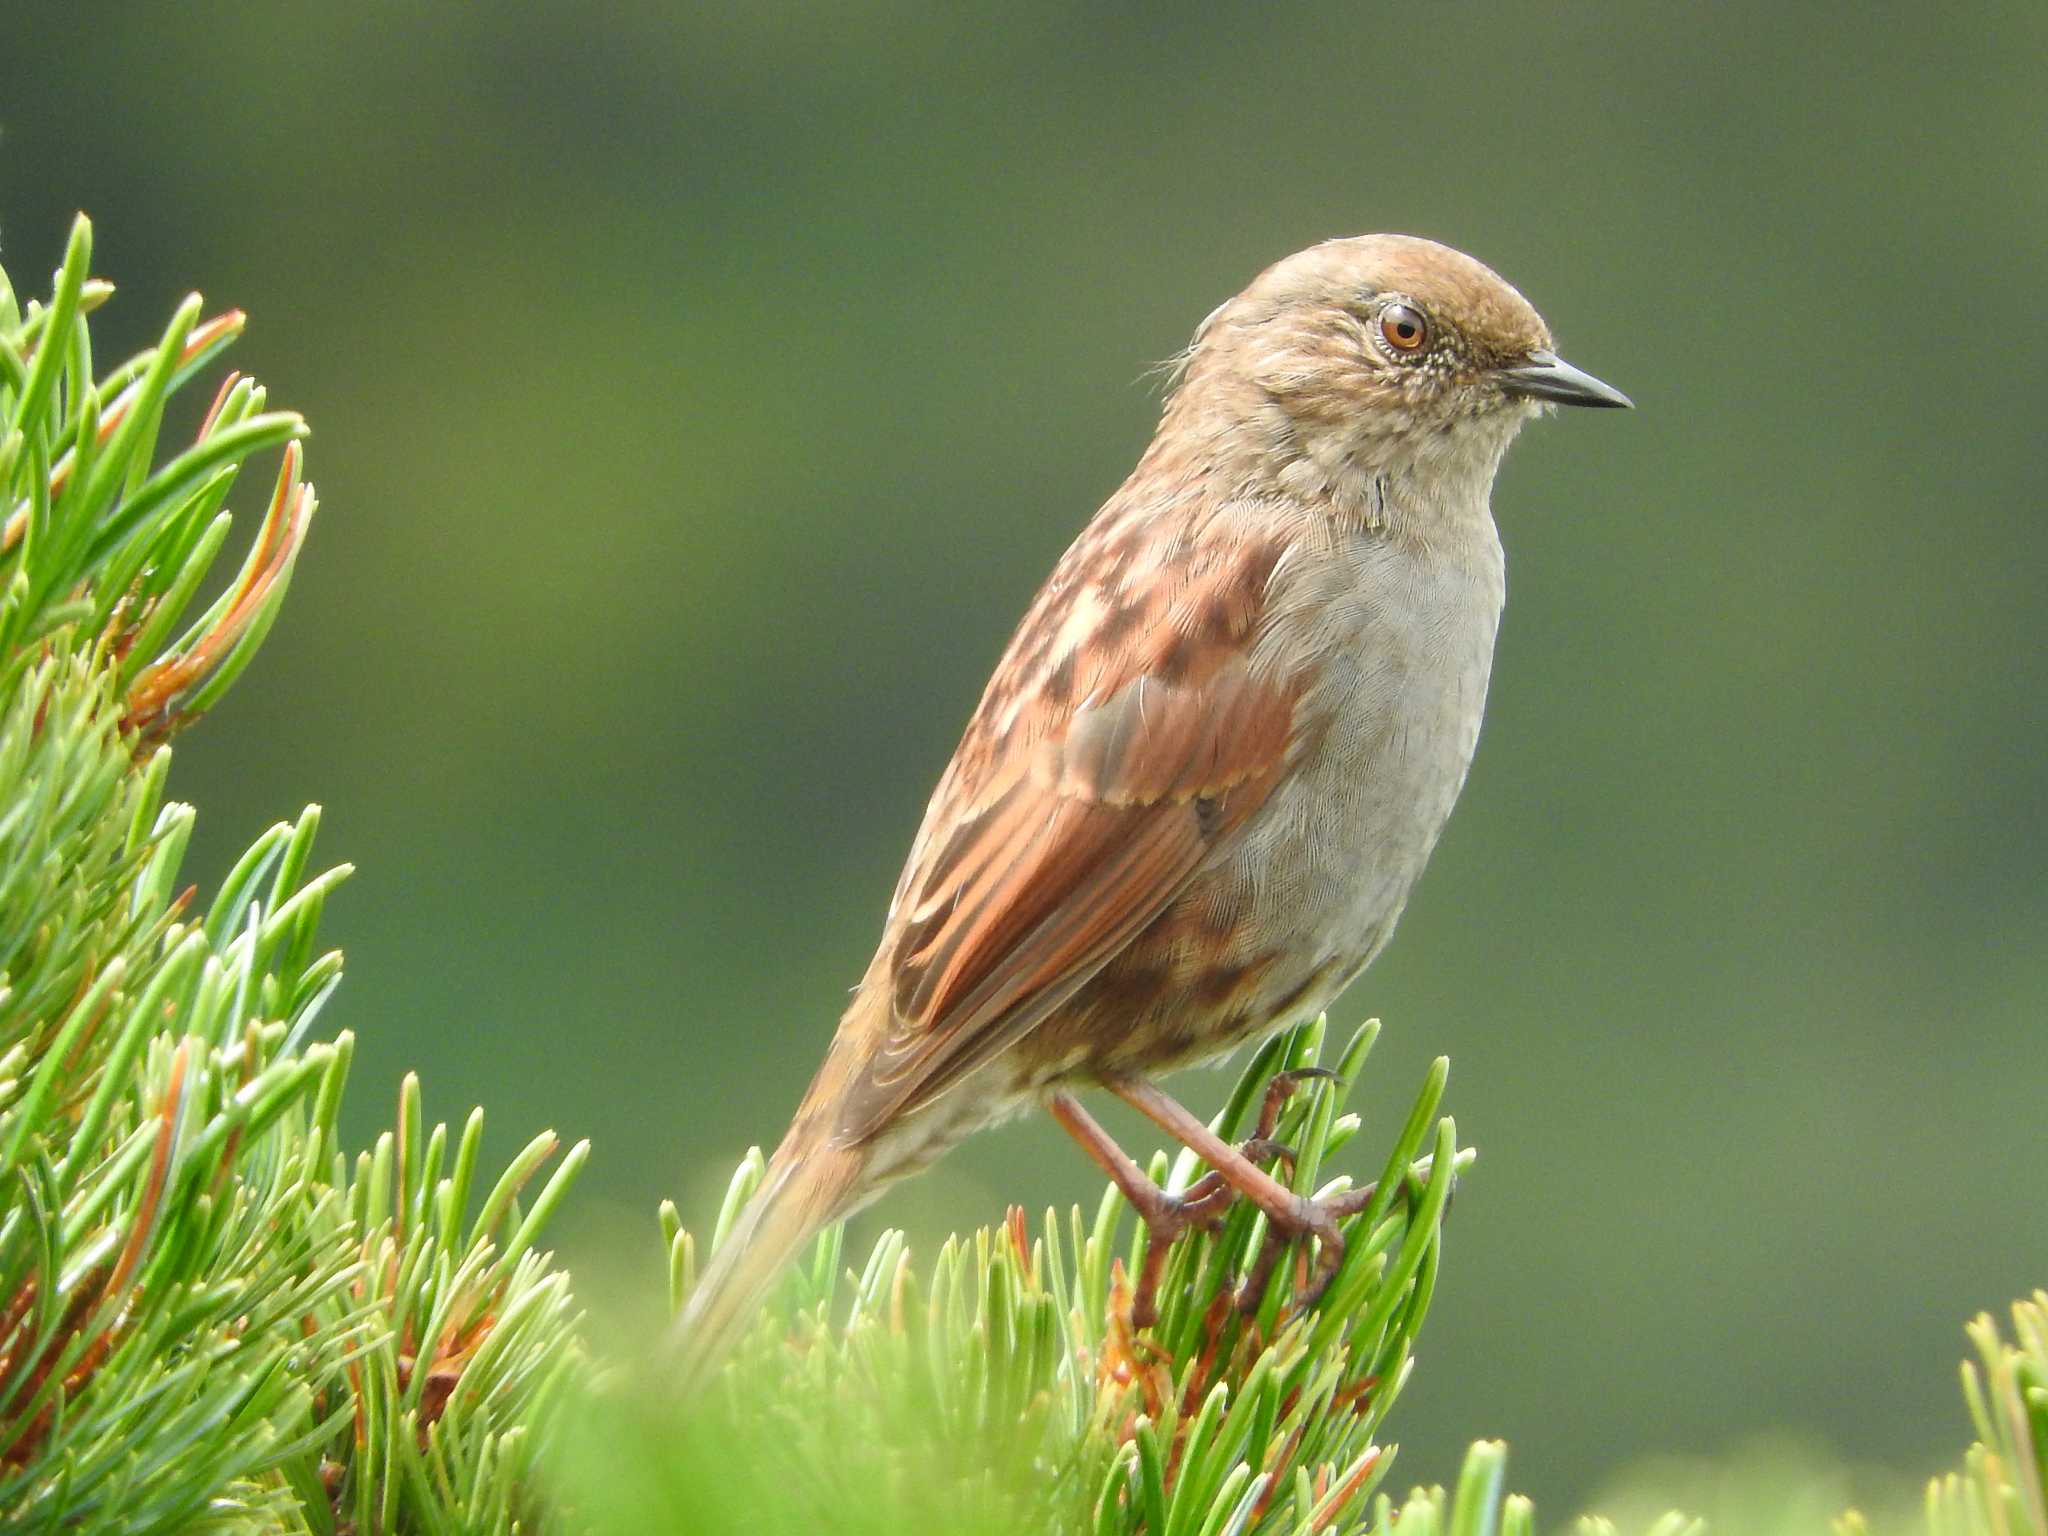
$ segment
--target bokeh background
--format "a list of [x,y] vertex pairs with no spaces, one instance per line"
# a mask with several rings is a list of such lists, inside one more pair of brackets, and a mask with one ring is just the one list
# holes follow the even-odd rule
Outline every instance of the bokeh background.
[[[1716,1450],[1771,1428],[1919,1476],[1968,1439],[1953,1380],[1963,1317],[2046,1280],[2048,961],[2044,407],[2048,394],[2048,7],[2007,5],[922,5],[186,6],[79,15],[19,5],[0,62],[0,258],[38,292],[75,208],[95,215],[114,337],[139,347],[188,286],[255,317],[234,359],[311,417],[323,511],[277,634],[228,707],[180,746],[175,784],[202,809],[196,873],[209,882],[267,821],[324,802],[326,854],[362,870],[330,912],[351,973],[328,1019],[360,1034],[352,1125],[369,1140],[410,1066],[442,1115],[484,1102],[501,1149],[547,1124],[598,1149],[560,1235],[610,1343],[630,1343],[658,1305],[654,1205],[670,1194],[702,1221],[740,1150],[777,1134],[862,966],[921,805],[1013,621],[1059,551],[1137,455],[1157,409],[1143,371],[1266,262],[1319,237],[1388,227],[1440,236],[1489,260],[1546,311],[1568,356],[1633,393],[1635,415],[1569,416],[1526,433],[1497,490],[1512,592],[1477,769],[1398,941],[1337,1012],[1388,1021],[1363,1103],[1390,1115],[1440,1051],[1455,1060],[1450,1103],[1483,1158],[1458,1198],[1443,1285],[1397,1425],[1407,1479],[1448,1476],[1471,1436],[1509,1436],[1515,1481],[1560,1515],[1641,1454]],[[1097,1178],[1044,1122],[990,1135],[872,1215],[929,1236],[1025,1204],[1092,1198]],[[1212,1106],[1224,1078],[1180,1082]]]

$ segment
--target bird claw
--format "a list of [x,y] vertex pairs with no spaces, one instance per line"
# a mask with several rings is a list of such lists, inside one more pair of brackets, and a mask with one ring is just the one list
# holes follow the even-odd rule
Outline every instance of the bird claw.
[[[1223,1214],[1236,1195],[1221,1174],[1212,1169],[1178,1195],[1162,1194],[1159,1206],[1143,1214],[1150,1235],[1144,1265],[1132,1301],[1133,1327],[1146,1327],[1157,1321],[1156,1290],[1169,1246],[1192,1226],[1213,1232],[1221,1228]],[[1239,1144],[1239,1151],[1251,1162],[1283,1161],[1291,1173],[1299,1161],[1296,1149],[1273,1138],[1280,1115],[1297,1090],[1307,1081],[1336,1079],[1336,1073],[1322,1067],[1302,1067],[1276,1074],[1267,1085],[1253,1133]],[[1295,1231],[1282,1235],[1279,1224],[1270,1225],[1265,1247],[1254,1268],[1261,1275],[1257,1288],[1260,1295],[1285,1243],[1300,1232],[1312,1232],[1341,1255],[1342,1241],[1333,1224],[1309,1219]],[[1249,1279],[1240,1288],[1240,1307]]]
[[1316,1080],[1336,1080],[1337,1074],[1329,1069],[1311,1066],[1292,1069],[1277,1074],[1268,1082],[1256,1128],[1248,1141],[1262,1143],[1270,1143],[1283,1108],[1303,1083]]
[[1314,1237],[1319,1245],[1315,1273],[1297,1296],[1302,1309],[1314,1307],[1341,1265],[1346,1244],[1338,1222],[1353,1211],[1345,1204],[1351,1192],[1322,1201],[1299,1197],[1292,1217],[1282,1219],[1268,1213],[1268,1229],[1259,1253],[1240,1285],[1236,1301],[1240,1314],[1251,1315],[1261,1307],[1279,1258],[1298,1238]]
[[[1377,1193],[1377,1185],[1368,1185],[1317,1200],[1297,1195],[1285,1206],[1276,1199],[1285,1187],[1253,1196],[1267,1216],[1267,1230],[1260,1249],[1241,1280],[1234,1299],[1240,1314],[1254,1315],[1262,1305],[1282,1255],[1301,1238],[1313,1238],[1317,1246],[1312,1273],[1304,1275],[1292,1300],[1296,1311],[1314,1308],[1339,1272],[1347,1246],[1340,1224],[1367,1208]],[[1213,1168],[1183,1191],[1171,1195],[1146,1181],[1146,1192],[1127,1190],[1149,1232],[1145,1256],[1131,1302],[1130,1319],[1134,1329],[1149,1328],[1158,1321],[1157,1291],[1171,1244],[1195,1226],[1213,1232],[1221,1227],[1225,1211],[1240,1191]],[[1277,1074],[1267,1085],[1256,1127],[1235,1149],[1248,1163],[1285,1162],[1291,1174],[1299,1162],[1297,1150],[1274,1137],[1283,1110],[1302,1083],[1338,1076],[1324,1067],[1304,1067]],[[1409,1172],[1427,1179],[1426,1159]]]
[[1287,1165],[1291,1173],[1298,1161],[1298,1154],[1293,1147],[1266,1137],[1253,1136],[1240,1143],[1239,1150],[1250,1160],[1257,1163],[1279,1160]]
[[1237,1195],[1221,1174],[1212,1170],[1178,1193],[1159,1192],[1139,1213],[1147,1228],[1148,1238],[1143,1264],[1131,1304],[1131,1321],[1134,1328],[1148,1328],[1157,1321],[1156,1292],[1171,1245],[1192,1227],[1211,1232],[1221,1229],[1225,1211]]
[[[1297,1224],[1269,1219],[1268,1230],[1258,1256],[1240,1284],[1236,1303],[1241,1314],[1250,1315],[1260,1308],[1281,1254],[1300,1236],[1314,1236],[1320,1245],[1316,1268],[1294,1299],[1299,1310],[1312,1309],[1321,1299],[1341,1267],[1345,1245],[1339,1224],[1361,1213],[1373,1203],[1379,1188],[1377,1181],[1314,1201],[1303,1199],[1304,1219]],[[1434,1159],[1425,1157],[1410,1165],[1401,1182],[1412,1190],[1415,1181],[1428,1182]],[[1455,1175],[1448,1196],[1456,1191]]]
[[1221,1229],[1225,1211],[1237,1196],[1222,1175],[1212,1170],[1204,1174],[1184,1191],[1166,1197],[1173,1207],[1180,1225],[1174,1236],[1192,1225],[1212,1232]]
[[1303,1083],[1315,1080],[1336,1080],[1337,1074],[1328,1069],[1319,1067],[1301,1067],[1276,1074],[1268,1083],[1257,1122],[1251,1134],[1238,1144],[1239,1151],[1249,1160],[1256,1163],[1283,1161],[1291,1173],[1298,1163],[1298,1154],[1294,1147],[1274,1139],[1279,1118],[1286,1105]]
[[[1239,1286],[1236,1303],[1240,1312],[1247,1315],[1258,1311],[1281,1255],[1297,1237],[1314,1234],[1321,1242],[1325,1262],[1319,1266],[1320,1277],[1313,1286],[1318,1297],[1342,1258],[1343,1240],[1336,1226],[1336,1218],[1325,1216],[1313,1201],[1301,1200],[1302,1218],[1294,1223],[1268,1217],[1268,1229],[1261,1249]],[[1299,1162],[1296,1149],[1275,1139],[1279,1118],[1287,1103],[1305,1082],[1337,1079],[1337,1074],[1327,1068],[1308,1066],[1277,1073],[1267,1084],[1254,1133],[1239,1144],[1239,1150],[1252,1162],[1284,1161],[1291,1176]]]

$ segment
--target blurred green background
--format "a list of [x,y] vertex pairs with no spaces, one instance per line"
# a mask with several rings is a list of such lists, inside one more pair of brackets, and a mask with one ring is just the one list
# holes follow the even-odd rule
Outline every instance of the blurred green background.
[[[1266,262],[1319,237],[1387,228],[1437,235],[1494,264],[1547,314],[1567,355],[1634,394],[1637,413],[1540,423],[1513,452],[1496,495],[1512,591],[1477,769],[1398,940],[1337,1015],[1387,1019],[1365,1103],[1391,1113],[1436,1053],[1454,1057],[1450,1103],[1483,1158],[1458,1198],[1442,1290],[1402,1409],[1403,1479],[1450,1476],[1471,1436],[1508,1436],[1515,1481],[1560,1515],[1635,1455],[1715,1450],[1773,1426],[1920,1475],[1968,1439],[1953,1381],[1964,1316],[2047,1279],[2048,891],[2043,402],[2048,399],[2048,6],[1247,5],[229,6],[19,15],[0,69],[0,253],[22,289],[40,292],[74,208],[96,217],[110,337],[141,346],[187,286],[255,317],[234,359],[311,417],[322,515],[270,649],[220,714],[180,745],[175,785],[202,808],[198,879],[308,798],[327,806],[326,855],[362,866],[330,917],[351,974],[327,1019],[361,1035],[352,1122],[367,1141],[412,1066],[440,1115],[486,1103],[500,1149],[545,1123],[598,1146],[561,1240],[611,1340],[630,1339],[656,1307],[655,1201],[672,1194],[700,1221],[744,1145],[776,1137],[862,967],[922,804],[1013,622],[1055,556],[1138,454],[1157,408],[1142,372]],[[989,1135],[867,1217],[929,1235],[1024,1204],[1092,1198],[1100,1181],[1048,1123]],[[1227,1079],[1180,1080],[1206,1109]]]

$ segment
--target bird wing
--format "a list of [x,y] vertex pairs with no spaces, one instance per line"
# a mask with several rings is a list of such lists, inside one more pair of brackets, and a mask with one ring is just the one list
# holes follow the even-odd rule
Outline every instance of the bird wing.
[[[1236,550],[1147,584],[1150,598],[1133,599],[1056,578],[1016,638],[936,794],[894,902],[890,927],[867,984],[890,989],[886,1028],[846,1083],[837,1131],[845,1141],[865,1140],[1011,1044],[1066,1001],[1175,899],[1215,847],[1229,838],[1284,777],[1296,735],[1296,691],[1287,680],[1255,676],[1249,650],[1277,552]],[[1075,641],[1075,613],[1102,615],[1091,636]]]

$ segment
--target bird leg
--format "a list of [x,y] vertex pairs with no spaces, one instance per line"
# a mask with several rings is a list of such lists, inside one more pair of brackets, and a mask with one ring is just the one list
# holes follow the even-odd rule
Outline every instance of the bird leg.
[[[1198,1155],[1224,1182],[1266,1214],[1270,1226],[1284,1241],[1312,1235],[1320,1245],[1314,1276],[1302,1303],[1311,1306],[1336,1272],[1344,1253],[1344,1240],[1337,1224],[1338,1214],[1348,1214],[1336,1200],[1321,1203],[1294,1193],[1164,1092],[1141,1078],[1117,1076],[1104,1079],[1104,1085]],[[1271,1261],[1262,1256],[1253,1273],[1263,1291],[1262,1269],[1270,1274]]]
[[[1336,1074],[1323,1067],[1304,1067],[1276,1074],[1267,1087],[1257,1125],[1251,1137],[1239,1143],[1239,1149],[1256,1162],[1284,1161],[1291,1178],[1298,1163],[1295,1149],[1273,1139],[1280,1113],[1302,1083],[1314,1079],[1335,1079]],[[1270,1222],[1259,1252],[1240,1282],[1235,1300],[1238,1311],[1247,1316],[1258,1312],[1277,1266],[1292,1238],[1280,1225]],[[1336,1210],[1332,1205],[1333,1214],[1340,1219],[1349,1212]]]
[[1117,1186],[1147,1227],[1148,1240],[1143,1264],[1131,1304],[1132,1327],[1147,1328],[1157,1321],[1156,1291],[1171,1244],[1193,1225],[1215,1230],[1233,1193],[1226,1176],[1212,1169],[1178,1195],[1163,1190],[1122,1151],[1107,1131],[1066,1090],[1056,1090],[1048,1099],[1049,1112]]

